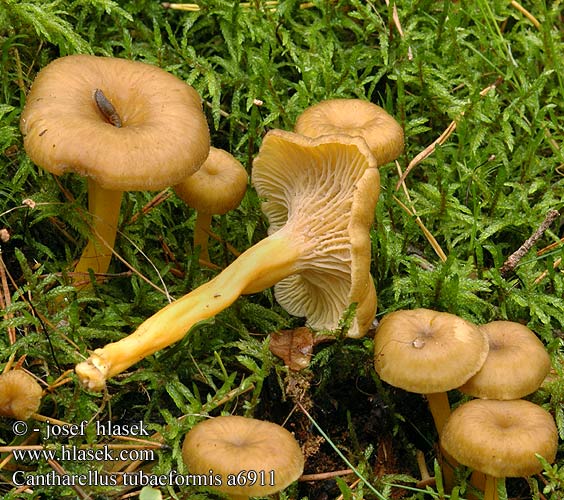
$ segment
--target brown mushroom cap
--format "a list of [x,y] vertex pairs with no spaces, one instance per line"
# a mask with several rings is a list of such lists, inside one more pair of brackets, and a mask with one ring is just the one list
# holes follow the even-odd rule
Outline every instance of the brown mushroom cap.
[[[213,487],[219,491],[234,496],[247,497],[268,495],[284,489],[298,478],[303,473],[304,459],[299,445],[290,432],[275,423],[237,416],[222,416],[200,422],[189,431],[184,440],[182,454],[191,474],[209,474],[210,470],[221,477],[222,485]],[[240,486],[229,486],[227,483],[229,474],[236,476],[243,471],[252,471],[264,477],[263,485],[260,480]],[[270,471],[274,471],[271,476]]]
[[200,212],[220,215],[236,208],[241,201],[246,191],[248,182],[248,176],[244,167],[239,161],[226,151],[211,146],[207,159],[196,172],[174,186],[175,193],[190,206]]
[[397,158],[403,150],[404,142],[403,130],[396,120],[382,108],[370,102],[358,99],[329,99],[321,102],[305,110],[298,118],[294,128],[295,132],[311,137],[317,137],[329,134],[343,134],[363,137],[376,158],[379,166]]
[[441,435],[441,443],[446,451],[462,464],[494,477],[513,477],[528,476],[542,471],[542,466],[535,454],[541,455],[549,462],[554,462],[558,443],[558,433],[552,416],[541,407],[524,400],[501,401],[476,399],[462,405],[453,411],[445,426]]
[[[209,152],[209,133],[200,98],[193,88],[171,74],[155,66],[123,59],[85,55],[71,55],[54,60],[39,72],[28,95],[20,123],[26,151],[34,163],[58,175],[71,171],[90,177],[104,188],[118,191],[160,189],[177,183],[198,169]],[[93,93],[99,88],[121,116],[122,128],[111,125],[96,104]]]
[[490,399],[519,399],[537,390],[550,370],[551,365],[550,358],[543,344],[530,329],[519,323],[508,321],[495,321],[478,327],[487,334],[489,345],[489,353],[484,364],[480,370],[463,385],[458,389],[475,397]]
[[41,401],[43,391],[35,379],[24,371],[19,370],[11,370],[4,373],[0,374],[0,415],[21,420],[26,420],[38,411]]
[[365,142],[358,138],[338,135],[312,139],[288,132],[273,130],[268,133],[254,162],[252,181],[259,196],[265,200],[261,207],[270,222],[268,233],[272,235],[279,231],[293,239],[298,246],[302,246],[301,255],[295,265],[296,271],[275,284],[275,298],[290,314],[307,317],[308,325],[313,329],[335,329],[347,307],[353,303],[357,304],[355,319],[347,335],[351,337],[361,337],[366,333],[374,318],[377,302],[375,287],[370,273],[371,245],[369,233],[380,190],[379,172]]
[[379,324],[375,336],[375,368],[382,379],[392,385],[411,392],[426,394],[443,392],[459,387],[480,369],[486,358],[488,351],[488,343],[485,334],[476,326],[453,314],[421,308],[421,309],[395,311],[386,315]]

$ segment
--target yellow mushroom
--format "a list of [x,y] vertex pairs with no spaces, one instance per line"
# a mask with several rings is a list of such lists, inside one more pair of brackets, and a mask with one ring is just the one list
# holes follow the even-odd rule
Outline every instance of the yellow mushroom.
[[187,434],[183,443],[182,454],[190,473],[203,475],[209,478],[212,470],[211,488],[228,495],[232,500],[244,500],[250,497],[266,496],[282,490],[298,479],[304,469],[304,458],[298,443],[290,432],[275,423],[238,416],[221,416],[197,423]]
[[306,109],[298,118],[294,128],[295,132],[311,137],[318,137],[328,134],[342,134],[362,137],[367,143],[372,152],[375,156],[379,166],[394,160],[402,153],[404,145],[404,135],[403,130],[397,121],[381,107],[368,101],[357,99],[345,99],[341,98],[322,101]]
[[39,72],[32,85],[20,121],[25,150],[33,162],[56,175],[73,171],[88,178],[89,210],[92,216],[93,233],[75,269],[75,273],[87,273],[90,268],[96,273],[107,273],[115,240],[123,190],[156,190],[175,184],[196,171],[207,157],[210,145],[209,133],[200,97],[193,88],[166,71],[148,64],[116,58],[85,55],[71,55],[54,60]]
[[208,239],[211,223],[212,215],[221,215],[236,208],[240,203],[246,191],[248,182],[248,176],[244,167],[239,161],[226,151],[211,146],[208,157],[197,172],[191,175],[178,184],[174,186],[174,191],[184,202],[197,211],[197,215],[194,230],[194,248],[200,247],[200,259],[209,262]]
[[253,167],[252,180],[259,196],[264,199],[262,208],[270,223],[268,237],[251,247],[212,280],[148,318],[135,332],[121,340],[94,351],[88,359],[75,367],[79,378],[88,389],[101,390],[108,378],[122,372],[145,357],[178,341],[199,321],[212,317],[233,303],[240,295],[256,293],[275,285],[276,300],[292,314],[306,317],[308,325],[314,329],[336,329],[344,312],[352,304],[356,304],[356,316],[347,334],[352,337],[362,337],[371,325],[376,311],[376,293],[370,271],[371,249],[369,232],[379,194],[379,174],[375,160],[363,139],[336,135],[313,139],[289,132],[274,130],[266,135]]
[[38,411],[41,402],[42,394],[42,388],[34,378],[24,371],[19,370],[11,370],[4,373],[0,374],[0,415],[21,420],[27,420]]
[[411,310],[400,310],[387,314],[378,325],[375,336],[375,368],[381,379],[394,386],[412,392],[426,395],[437,430],[440,433],[450,413],[447,391],[457,388],[478,372],[485,362],[489,347],[485,333],[475,325],[453,314],[422,308]]
[[517,399],[525,397],[538,389],[549,372],[551,366],[550,357],[544,345],[530,329],[520,323],[509,321],[494,321],[478,327],[486,334],[489,344],[489,352],[484,364],[478,372],[458,389],[463,392],[479,398],[505,400]]
[[542,465],[535,455],[539,454],[551,464],[555,459],[558,445],[558,433],[554,420],[550,414],[539,406],[524,400],[491,400],[475,399],[456,408],[447,421],[441,434],[441,444],[448,453],[460,463],[486,475],[484,500],[498,500],[497,482],[507,477],[524,477],[542,472]]

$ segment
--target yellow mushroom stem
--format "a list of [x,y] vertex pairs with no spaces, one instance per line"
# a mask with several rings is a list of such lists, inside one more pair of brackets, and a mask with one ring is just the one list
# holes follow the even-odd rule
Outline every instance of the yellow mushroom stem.
[[485,476],[485,483],[484,500],[499,500],[499,497],[497,488],[498,478],[487,474]]
[[303,249],[296,243],[297,235],[280,230],[250,248],[212,280],[202,285],[185,296],[162,309],[142,323],[135,332],[117,342],[111,343],[100,349],[96,349],[89,359],[77,365],[75,369],[82,384],[90,390],[99,391],[103,389],[107,379],[120,373],[144,358],[182,339],[192,326],[201,321],[212,317],[231,305],[240,295],[260,292],[272,286],[284,278],[297,272],[296,263]]
[[[482,472],[477,470],[473,470],[471,476],[470,480],[470,484],[475,488],[480,491],[485,491],[486,483],[486,474]],[[471,492],[466,494],[470,500],[476,500],[477,497]]]
[[201,211],[197,211],[196,219],[193,236],[195,248],[200,247],[199,259],[210,262],[210,258],[208,250],[208,241],[212,218],[212,215]]
[[76,274],[74,281],[83,281],[91,268],[95,274],[104,274],[108,270],[116,237],[121,203],[123,192],[118,190],[109,190],[102,187],[90,177],[88,183],[88,201],[89,211],[92,217],[92,231],[88,242],[74,270]]
[[451,412],[447,394],[446,392],[426,394],[426,396],[433,419],[438,433],[441,433],[445,423]]
[[[438,434],[440,435],[448,418],[451,413],[447,392],[426,394],[429,406]],[[439,462],[441,466],[445,491],[451,491],[455,483],[455,477],[454,470],[458,465],[457,461],[444,450],[441,447],[441,457],[439,457]]]

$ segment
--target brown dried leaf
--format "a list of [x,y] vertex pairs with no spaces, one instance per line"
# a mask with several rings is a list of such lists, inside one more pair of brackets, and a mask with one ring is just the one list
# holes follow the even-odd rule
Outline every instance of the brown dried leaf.
[[270,346],[270,351],[276,356],[282,359],[291,370],[298,371],[308,367],[311,359],[314,342],[312,331],[306,327],[301,327],[291,330],[283,330],[271,334]]

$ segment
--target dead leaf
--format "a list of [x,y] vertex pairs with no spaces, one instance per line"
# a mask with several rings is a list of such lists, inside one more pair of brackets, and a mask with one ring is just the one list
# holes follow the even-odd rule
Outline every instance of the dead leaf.
[[282,359],[291,370],[298,371],[308,367],[311,359],[314,342],[312,331],[306,327],[301,327],[291,330],[283,330],[271,334],[270,346],[270,351],[276,356]]

